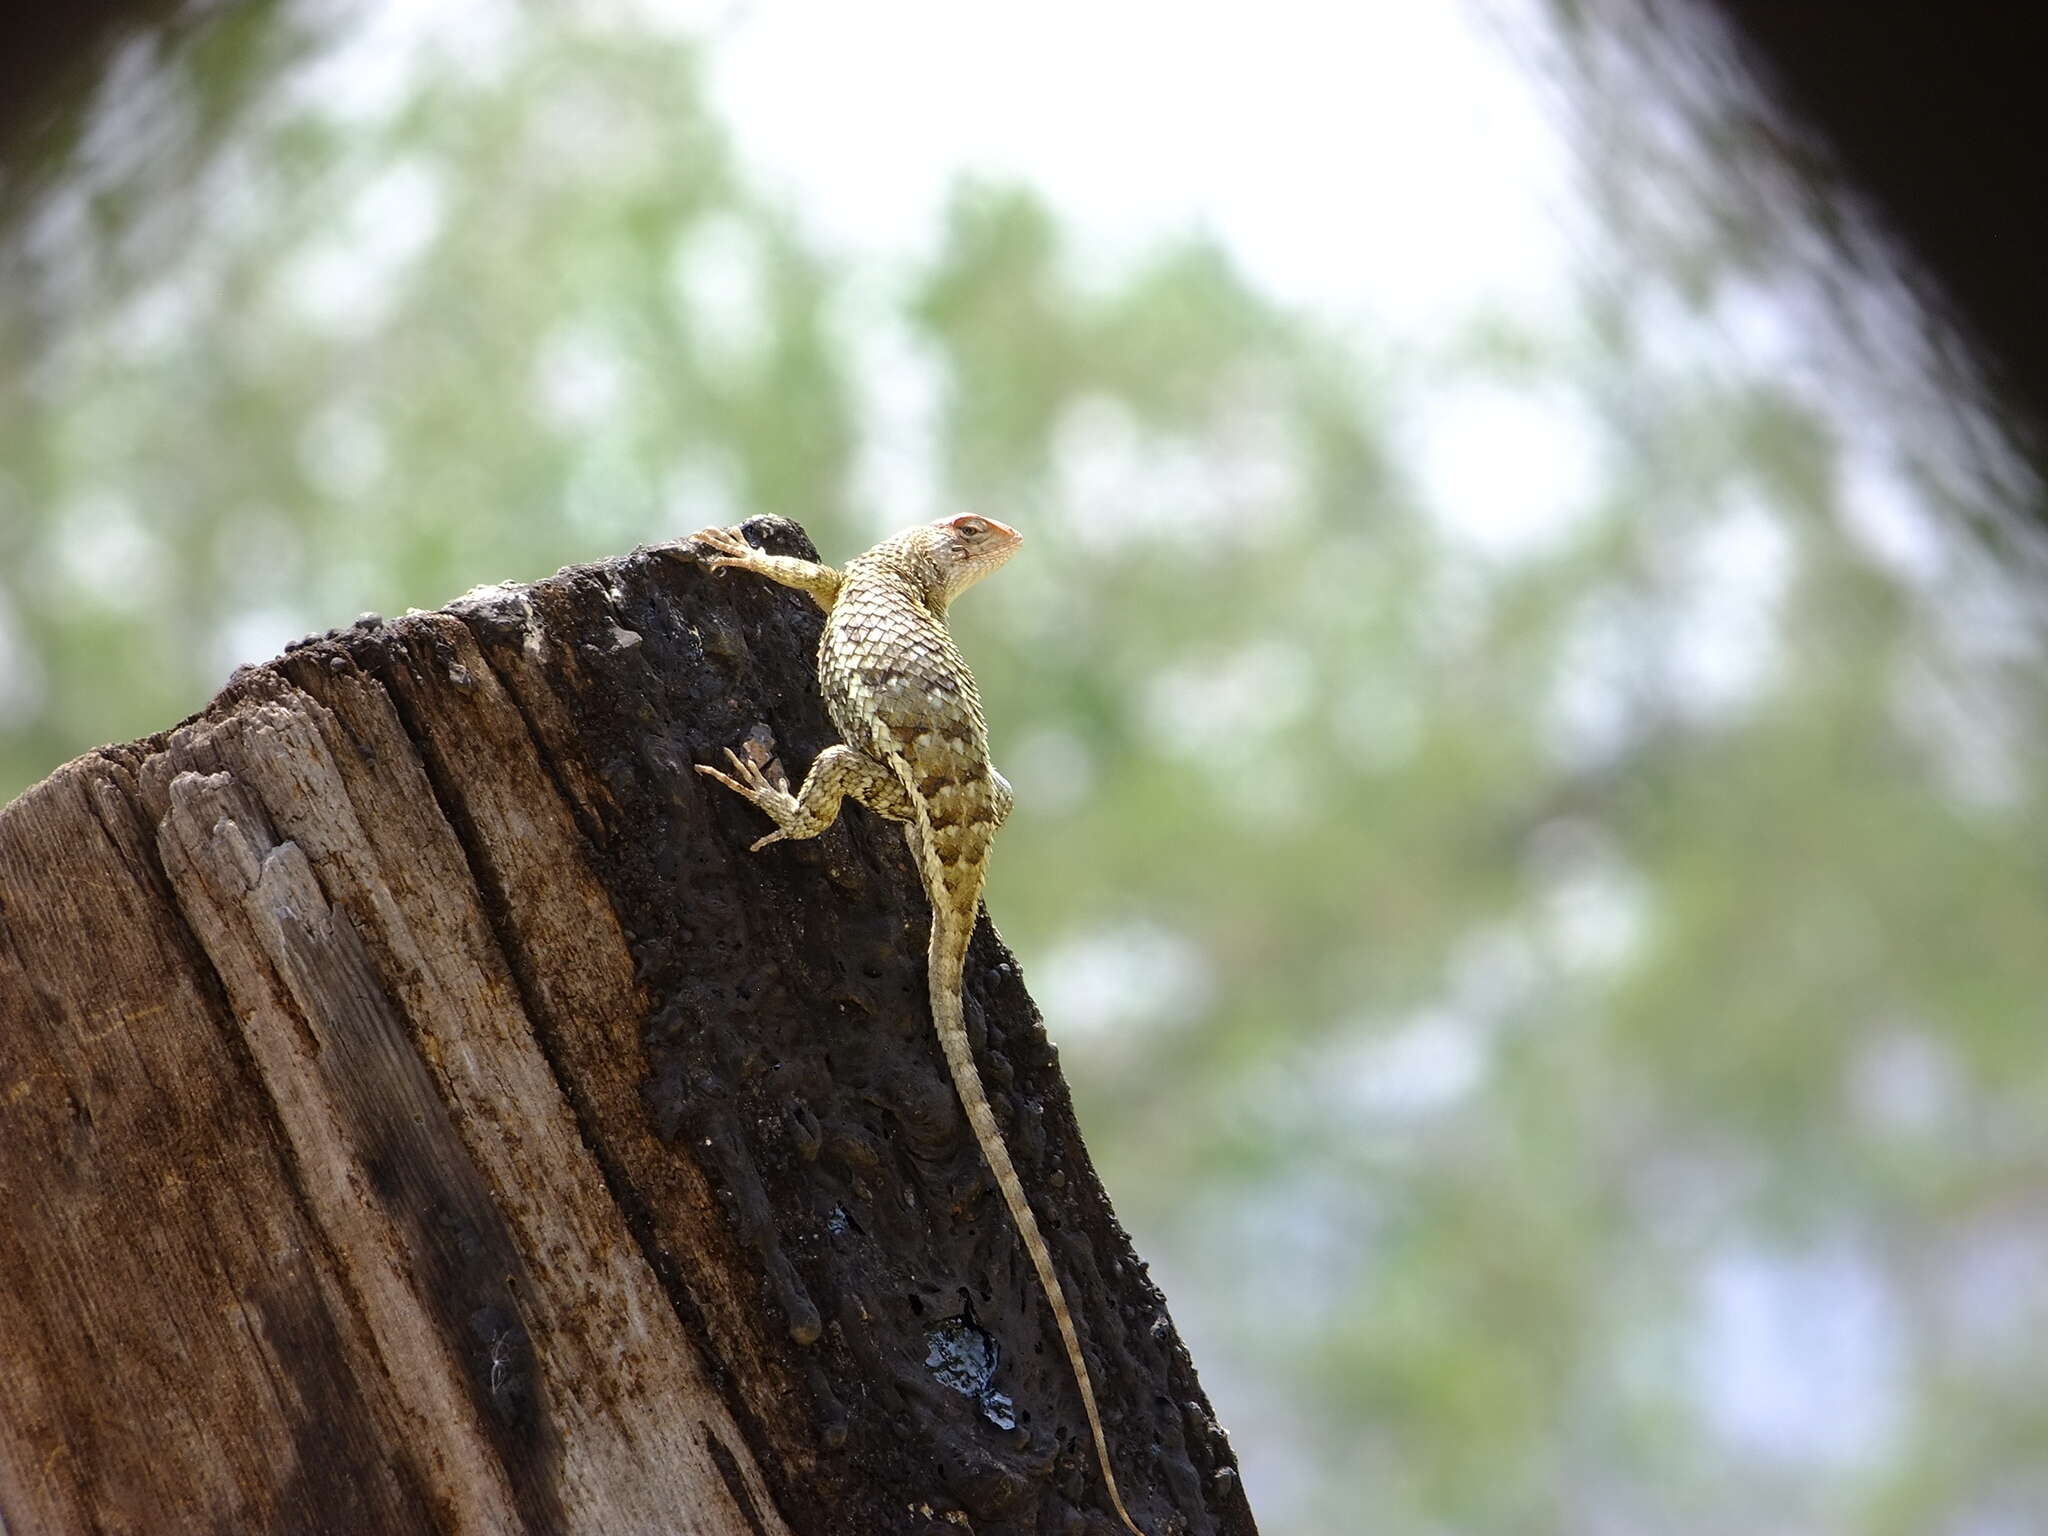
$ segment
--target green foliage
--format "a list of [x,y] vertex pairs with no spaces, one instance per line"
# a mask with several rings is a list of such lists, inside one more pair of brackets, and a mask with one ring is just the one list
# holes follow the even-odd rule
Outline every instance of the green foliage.
[[[879,492],[872,455],[934,465],[933,505],[975,504],[1025,527],[1027,553],[958,613],[1019,798],[990,902],[1038,986],[1108,1182],[1177,1307],[1271,1532],[1924,1531],[2036,1507],[2048,1369],[2035,1345],[2048,1303],[2048,1060],[2038,1030],[2048,978],[2035,651],[1979,643],[2011,596],[1987,576],[1952,603],[1872,558],[1851,517],[1858,446],[1808,397],[1764,371],[1662,364],[1637,299],[1589,284],[1584,323],[1556,334],[1485,314],[1418,365],[1261,294],[1218,242],[1189,238],[1104,282],[1078,276],[1075,231],[1028,189],[967,185],[901,280],[822,247],[754,183],[706,102],[692,45],[532,14],[366,104],[241,29],[158,61],[155,89],[192,104],[187,150],[89,189],[76,166],[17,221],[0,254],[0,428],[0,792],[75,751],[165,725],[293,634],[765,511],[801,518],[830,556],[908,518]],[[1461,392],[1554,403],[1600,470],[1559,527],[1503,555],[1461,534],[1399,424]],[[1633,280],[1691,313],[1755,261],[1698,238]],[[878,399],[923,369],[937,395],[930,441],[887,423]],[[268,87],[227,113],[209,70],[267,70]]]

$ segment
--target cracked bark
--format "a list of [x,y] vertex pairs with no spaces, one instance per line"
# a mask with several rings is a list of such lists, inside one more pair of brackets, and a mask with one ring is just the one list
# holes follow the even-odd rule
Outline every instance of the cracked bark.
[[[202,715],[158,736],[77,759],[0,812],[0,1527],[14,1535],[78,1531],[1068,1532],[1112,1529],[1058,1337],[948,1086],[922,1000],[923,902],[896,831],[858,810],[825,838],[751,857],[749,809],[690,769],[759,728],[799,767],[831,738],[813,687],[814,608],[769,584],[718,580],[660,549],[319,637],[235,678]],[[1017,965],[985,923],[969,959],[970,1018],[994,1097],[1083,1325],[1125,1494],[1149,1532],[1252,1532],[1233,1461],[1163,1305],[1106,1204]],[[767,523],[772,543],[809,555],[794,525]]]

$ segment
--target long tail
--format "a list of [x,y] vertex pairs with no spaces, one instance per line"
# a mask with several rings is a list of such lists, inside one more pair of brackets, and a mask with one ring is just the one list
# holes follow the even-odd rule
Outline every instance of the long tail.
[[962,986],[964,962],[973,919],[971,906],[965,925],[935,915],[929,945],[929,994],[933,1020],[957,1093],[1047,1297],[1075,1377],[1111,1502],[1125,1527],[1136,1536],[1144,1536],[1125,1507],[1118,1488],[1092,1384],[1073,1318],[1044,1240],[984,1090],[965,1025]]

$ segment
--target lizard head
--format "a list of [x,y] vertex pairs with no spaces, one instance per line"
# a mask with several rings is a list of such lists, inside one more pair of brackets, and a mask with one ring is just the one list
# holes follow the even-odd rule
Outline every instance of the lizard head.
[[1010,559],[1022,542],[1022,535],[1004,523],[974,514],[962,514],[941,519],[918,531],[936,573],[940,589],[937,594],[942,606]]

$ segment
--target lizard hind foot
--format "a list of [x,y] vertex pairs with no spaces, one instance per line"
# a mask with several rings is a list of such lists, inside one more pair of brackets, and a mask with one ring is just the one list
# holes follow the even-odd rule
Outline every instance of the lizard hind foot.
[[764,809],[769,801],[789,798],[788,781],[777,760],[770,755],[764,763],[754,755],[759,749],[749,741],[749,755],[744,758],[732,748],[725,749],[725,755],[732,769],[731,775],[709,764],[697,764],[697,771],[711,777]]
[[697,771],[716,780],[769,814],[777,823],[777,829],[752,843],[750,851],[756,852],[787,837],[790,818],[798,812],[798,802],[790,792],[780,762],[750,741],[746,757],[729,748],[724,751],[733,772],[729,773],[708,764],[697,764]]

